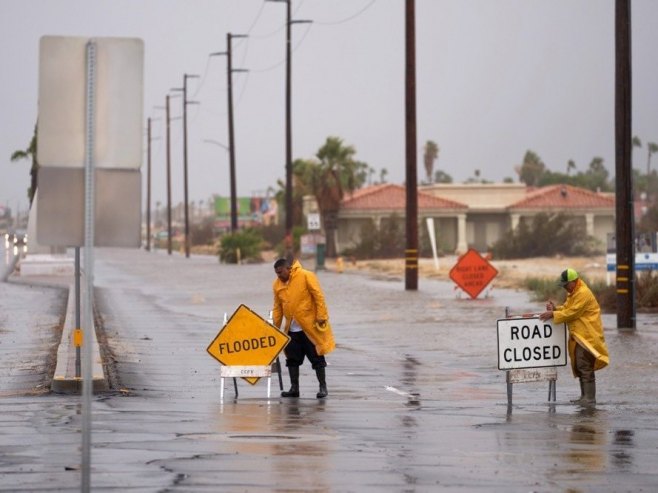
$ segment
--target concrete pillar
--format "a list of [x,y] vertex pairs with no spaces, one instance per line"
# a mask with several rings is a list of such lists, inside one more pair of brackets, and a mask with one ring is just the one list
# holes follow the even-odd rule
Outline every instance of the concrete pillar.
[[458,222],[458,232],[456,254],[462,254],[466,252],[468,248],[468,245],[466,239],[466,214],[458,214],[457,218]]
[[586,223],[586,231],[587,235],[592,236],[594,236],[594,214],[592,213],[588,213],[585,215]]
[[516,230],[518,226],[520,219],[520,215],[518,214],[514,214],[514,213],[510,215],[511,223],[511,228],[512,232]]

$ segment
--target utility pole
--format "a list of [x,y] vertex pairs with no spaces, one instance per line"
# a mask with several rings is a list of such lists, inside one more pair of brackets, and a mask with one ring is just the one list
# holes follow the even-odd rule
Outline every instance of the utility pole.
[[166,178],[167,200],[167,246],[168,254],[172,255],[172,208],[171,163],[171,133],[170,124],[171,120],[170,113],[170,98],[174,96],[167,94],[165,98],[165,106],[155,106],[156,109],[165,109],[166,129]]
[[166,162],[167,188],[167,228],[168,233],[167,238],[167,245],[168,255],[172,255],[172,209],[171,176],[171,141],[170,118],[170,96],[168,93],[166,96]]
[[151,238],[151,120],[150,116],[147,120],[147,196],[146,203],[147,201],[146,220],[146,250],[150,252]]
[[232,75],[235,72],[248,72],[244,69],[236,69],[232,68],[232,38],[244,38],[249,37],[246,35],[227,33],[226,37],[227,51],[213,53],[209,56],[226,55],[227,59],[227,73],[228,99],[227,103],[228,111],[228,132],[229,144],[228,148],[229,154],[230,186],[231,227],[231,233],[238,231],[237,196],[235,153],[234,122],[233,106]]
[[292,178],[292,134],[291,111],[291,65],[292,59],[291,55],[292,51],[291,46],[291,25],[297,23],[310,23],[310,20],[291,20],[291,0],[268,0],[270,1],[286,3],[286,155],[285,174],[286,178],[285,183],[285,208],[286,212],[285,219],[285,240],[286,256],[290,257],[293,253],[293,240],[292,236],[293,224],[293,201]]
[[636,329],[635,302],[635,261],[634,214],[632,184],[632,126],[631,13],[630,0],[616,0],[615,25],[616,70],[615,109],[616,189],[616,276],[617,298],[617,322],[618,328]]
[[405,15],[406,29],[406,47],[405,78],[406,82],[405,95],[406,135],[406,237],[405,262],[405,290],[418,290],[418,209],[417,186],[417,151],[416,118],[416,91],[415,68],[415,0],[406,0],[406,11]]
[[188,194],[188,163],[187,140],[187,104],[198,104],[198,102],[192,101],[188,101],[187,96],[187,82],[188,78],[198,78],[198,75],[184,74],[183,77],[183,88],[173,88],[171,90],[182,91],[183,95],[183,138],[184,184],[184,210],[185,232],[184,246],[186,258],[189,258],[190,254],[189,219]]

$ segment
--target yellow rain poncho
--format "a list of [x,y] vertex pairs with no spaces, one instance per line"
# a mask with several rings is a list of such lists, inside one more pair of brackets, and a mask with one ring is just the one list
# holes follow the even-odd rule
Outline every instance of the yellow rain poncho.
[[[318,355],[325,355],[335,349],[335,343],[331,327],[328,321],[328,313],[323,294],[317,278],[313,272],[303,269],[299,261],[294,261],[290,270],[290,277],[286,283],[277,278],[273,283],[274,300],[273,307],[273,321],[275,326],[280,327],[284,316],[286,320],[284,331],[288,333],[292,319],[297,321],[308,338],[315,346]],[[324,320],[328,323],[322,328],[315,326],[317,320]]]
[[581,279],[577,279],[573,292],[568,294],[564,304],[556,307],[553,311],[553,320],[555,324],[566,323],[569,331],[568,349],[573,373],[577,376],[575,365],[575,354],[576,344],[578,344],[589,352],[595,357],[594,370],[599,370],[609,364],[609,356],[604,336],[599,304],[590,289]]

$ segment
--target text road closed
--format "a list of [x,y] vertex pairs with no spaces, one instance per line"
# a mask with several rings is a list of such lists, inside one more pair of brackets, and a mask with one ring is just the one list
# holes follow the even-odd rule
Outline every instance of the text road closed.
[[566,324],[554,325],[549,322],[543,322],[536,318],[516,318],[514,319],[502,319],[497,321],[498,341],[498,366],[500,370],[557,366],[565,366],[567,362],[566,337]]

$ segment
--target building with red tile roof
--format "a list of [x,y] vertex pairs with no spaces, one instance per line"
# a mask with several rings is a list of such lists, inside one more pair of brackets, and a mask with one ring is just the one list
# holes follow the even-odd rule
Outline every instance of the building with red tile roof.
[[[355,246],[360,240],[362,228],[369,222],[373,221],[378,229],[383,222],[391,220],[396,217],[401,220],[406,216],[406,188],[402,185],[387,183],[363,188],[345,196],[341,203],[337,219],[337,241],[338,251],[351,246]],[[434,218],[435,227],[440,233],[440,239],[447,248],[454,251],[459,241],[459,217],[465,218],[468,209],[468,205],[455,200],[434,196],[419,190],[418,195],[418,215],[419,221],[424,222],[426,218]]]
[[[531,188],[519,183],[467,183],[463,184],[439,184],[420,186],[418,190],[418,217],[421,224],[428,218],[433,217],[440,250],[461,253],[471,247],[486,252],[493,243],[517,227],[520,221],[531,220],[538,213],[567,213],[581,218],[588,234],[600,240],[602,246],[606,244],[606,235],[615,231],[615,195],[594,192],[569,185],[553,185],[540,188]],[[395,184],[381,184],[360,189],[343,199],[337,218],[337,251],[358,244],[363,226],[372,220],[378,226],[394,217],[404,219],[406,210],[406,187]]]
[[514,203],[508,209],[510,213],[511,229],[515,229],[520,221],[525,217],[531,218],[539,212],[552,213],[565,213],[581,217],[583,219],[587,234],[605,242],[607,233],[615,232],[615,195],[599,193],[573,186],[557,184],[540,188],[529,192],[525,198]]

